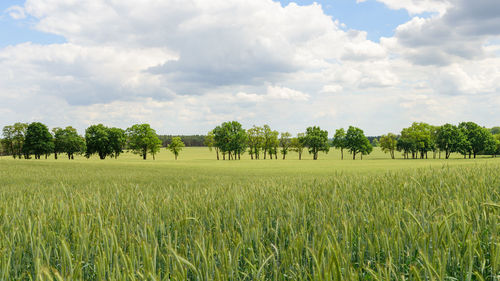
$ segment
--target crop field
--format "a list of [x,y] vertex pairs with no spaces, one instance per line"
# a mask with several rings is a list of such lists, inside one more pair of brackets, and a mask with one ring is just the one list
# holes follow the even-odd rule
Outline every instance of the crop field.
[[205,148],[185,148],[177,161],[165,149],[155,158],[144,161],[137,155],[127,153],[116,159],[86,159],[80,156],[73,161],[65,159],[17,160],[6,157],[0,158],[0,280],[486,280],[491,281],[500,280],[500,158],[461,159],[460,155],[453,155],[452,159],[392,160],[377,149],[363,160],[351,160],[346,152],[341,162],[339,152],[334,150],[314,161],[306,154],[300,162],[292,152],[285,160],[250,160],[246,154],[241,161],[215,161],[215,153]]

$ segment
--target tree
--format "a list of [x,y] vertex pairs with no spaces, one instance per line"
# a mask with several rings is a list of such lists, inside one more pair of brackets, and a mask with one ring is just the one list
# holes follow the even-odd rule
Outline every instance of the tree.
[[330,147],[328,140],[328,133],[326,130],[322,130],[317,125],[313,127],[308,127],[306,130],[305,143],[308,148],[310,154],[313,154],[313,159],[316,160],[318,159],[318,153],[321,151],[328,153]]
[[388,153],[390,153],[391,159],[395,159],[394,153],[397,148],[397,137],[396,135],[392,133],[388,133],[387,135],[383,135],[380,139],[379,144],[383,152]]
[[251,157],[251,159],[259,159],[260,157],[260,152],[264,145],[264,143],[263,128],[254,125],[253,127],[247,130],[247,136],[249,149],[249,153]]
[[380,142],[378,138],[373,138],[372,142],[371,140],[371,145],[374,147],[378,147],[380,146]]
[[460,128],[465,135],[469,144],[470,144],[468,152],[470,159],[472,155],[476,158],[476,155],[484,151],[487,147],[487,143],[489,138],[491,134],[489,130],[481,127],[473,122],[463,122],[459,124],[458,128]]
[[45,154],[47,159],[47,154],[51,154],[54,149],[54,145],[53,138],[46,125],[39,122],[34,122],[28,125],[26,132],[25,142],[23,147],[23,151],[25,155],[35,155],[35,159],[40,159],[40,156]]
[[[108,128],[108,134],[109,144],[111,148],[112,154],[115,158],[115,159],[119,157],[125,147],[127,142],[127,138],[126,134],[124,130],[120,128]],[[153,155],[153,159],[154,157],[154,153],[160,151],[159,150],[159,148],[154,152],[151,149],[150,151]]]
[[271,131],[269,140],[268,141],[268,150],[271,161],[274,154],[276,160],[277,158],[279,143],[279,135],[278,131]]
[[301,160],[301,157],[306,144],[305,143],[305,134],[303,133],[299,133],[298,132],[297,137],[291,139],[291,147],[293,151],[297,152],[299,156],[299,160]]
[[353,160],[357,159],[356,158],[356,154],[359,153],[366,153],[369,149],[368,147],[369,141],[366,137],[364,134],[363,130],[360,129],[356,127],[350,126],[347,131],[346,136],[346,146],[353,155]]
[[398,141],[404,146],[405,154],[405,158],[408,158],[408,153],[411,152],[412,154],[412,158],[417,158],[420,153],[420,158],[427,158],[427,152],[434,149],[434,144],[432,138],[432,134],[434,127],[426,123],[421,123],[415,122],[408,128],[404,128],[401,132],[401,136]]
[[496,135],[500,134],[500,126],[497,126],[492,128],[491,127],[490,131],[492,135]]
[[215,143],[215,146],[219,148],[223,155],[223,161],[227,152],[228,155],[228,160],[235,159],[241,159],[241,154],[245,152],[247,145],[247,134],[240,123],[236,121],[232,121],[230,122],[225,122],[218,126],[213,130]]
[[361,160],[363,159],[363,155],[368,155],[373,151],[373,147],[368,138],[365,138],[363,142],[364,142],[360,150],[361,156]]
[[216,155],[217,156],[217,160],[219,160],[219,148],[216,146],[215,146],[215,142],[214,135],[213,131],[209,131],[207,135],[204,140],[204,145],[208,147],[210,152],[215,147]]
[[500,153],[500,133],[495,135],[494,134],[494,138],[496,141],[496,151],[494,155],[495,158],[497,154],[498,156]]
[[15,153],[14,144],[14,126],[7,126],[3,127],[3,134],[2,132],[3,137],[1,141],[2,143],[3,148],[6,153],[12,155],[14,159],[16,158],[17,154]]
[[[262,144],[264,152],[264,159],[266,159],[266,157],[267,153],[272,154],[272,150],[275,143],[276,143],[278,132],[276,131],[270,130],[272,129],[268,125],[264,125],[262,130],[263,140],[263,144]],[[272,156],[270,156],[271,158],[272,160]]]
[[[15,158],[17,157],[20,159],[23,155],[23,148],[25,140],[26,131],[29,124],[23,123],[15,123],[14,125],[8,126],[3,127],[3,136],[2,143],[6,152],[11,155]],[[28,158],[28,155],[24,154],[24,158]]]
[[161,141],[158,137],[155,130],[151,128],[149,124],[136,124],[126,129],[126,136],[127,134],[129,148],[133,151],[133,153],[141,155],[144,160],[146,160],[148,152],[153,155],[157,152],[157,148],[161,145]]
[[458,127],[450,124],[446,124],[438,127],[436,134],[436,144],[437,148],[445,152],[445,158],[448,160],[452,152],[459,152],[462,150],[461,147],[464,147],[464,143],[466,142],[466,137]]
[[70,126],[69,126],[64,129],[58,128],[53,128],[54,138],[54,145],[55,143],[54,151],[55,159],[57,159],[57,153],[66,153],[69,159],[74,159],[74,154],[84,153],[86,149],[85,139],[78,135],[77,130]]
[[283,160],[285,160],[286,155],[287,155],[290,148],[291,142],[291,138],[290,140],[291,134],[288,132],[282,132],[280,137],[280,141],[279,141],[281,149],[281,152],[283,156]]
[[345,136],[346,138],[345,130],[342,128],[338,129],[337,129],[334,135],[333,141],[333,145],[336,149],[340,149],[341,151],[341,160],[343,160],[343,152],[344,150],[347,146]]
[[183,147],[185,146],[180,137],[174,137],[171,142],[168,146],[167,148],[175,155],[175,160],[177,160],[179,154]]
[[100,159],[103,160],[108,156],[113,154],[113,149],[111,146],[109,138],[109,131],[107,127],[102,124],[94,125],[87,128],[85,132],[86,151],[85,155],[88,159],[92,154],[98,154]]

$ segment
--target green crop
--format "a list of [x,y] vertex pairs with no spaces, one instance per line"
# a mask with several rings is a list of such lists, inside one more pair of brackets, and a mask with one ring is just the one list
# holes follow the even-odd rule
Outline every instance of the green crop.
[[101,161],[93,159],[59,160],[14,160],[4,157],[0,162],[0,280],[380,280],[500,280],[500,161],[494,159],[464,160],[378,160],[348,161],[333,160],[334,155],[319,161],[243,160],[234,162],[189,158],[198,149],[187,150],[176,163],[171,155],[162,152],[157,161],[142,161],[133,156]]

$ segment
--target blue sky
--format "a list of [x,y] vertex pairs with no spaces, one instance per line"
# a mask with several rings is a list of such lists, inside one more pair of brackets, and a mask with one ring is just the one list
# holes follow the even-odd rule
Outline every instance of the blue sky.
[[284,5],[294,2],[300,5],[309,5],[315,2],[321,4],[326,14],[330,15],[334,19],[342,23],[346,24],[347,28],[366,31],[370,40],[378,42],[380,37],[389,37],[393,35],[396,27],[411,19],[407,11],[402,9],[398,10],[392,10],[388,8],[382,3],[371,0],[358,3],[354,0],[334,0],[320,1],[300,0],[298,1],[286,0],[279,1]]
[[37,31],[34,27],[36,19],[29,17],[23,20],[16,20],[11,18],[5,11],[10,7],[15,5],[19,6],[23,6],[25,1],[23,0],[4,0],[0,2],[0,47],[5,47],[5,46],[18,44],[26,42],[30,42],[42,44],[61,43],[65,41],[63,37],[52,34]]
[[[373,41],[378,42],[381,37],[389,37],[393,35],[396,27],[401,24],[407,22],[410,18],[408,12],[402,9],[398,10],[391,10],[381,3],[371,0],[364,2],[358,3],[354,0],[331,0],[329,1],[316,1],[321,4],[325,13],[331,16],[333,19],[345,24],[347,29],[353,29],[366,31],[368,38]],[[23,6],[25,0],[4,0],[0,2],[0,10],[3,12],[0,18],[0,47],[27,42],[39,43],[40,44],[61,43],[65,42],[65,38],[57,35],[37,31],[34,27],[37,20],[29,16],[23,20],[14,20],[5,13],[5,10],[14,5]],[[289,2],[294,2],[300,5],[309,5],[315,2],[315,1],[305,0],[294,1],[288,0],[281,0],[282,5],[286,6]]]

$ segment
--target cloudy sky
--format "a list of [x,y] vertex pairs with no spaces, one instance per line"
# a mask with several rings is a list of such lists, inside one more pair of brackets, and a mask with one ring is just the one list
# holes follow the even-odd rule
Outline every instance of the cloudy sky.
[[125,128],[132,124],[148,122],[161,134],[184,134],[205,133],[219,123],[228,120],[238,120],[245,126],[268,124],[281,131],[299,132],[311,125],[319,125],[329,131],[350,125],[360,126],[369,135],[396,132],[416,120],[436,124],[474,121],[488,127],[500,124],[500,0],[332,0],[328,1],[208,0],[1,0],[0,8],[0,127],[16,122],[42,121],[51,127],[73,125],[82,133],[88,125],[98,123]]

